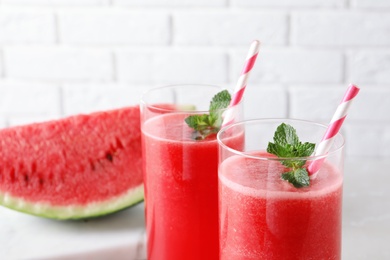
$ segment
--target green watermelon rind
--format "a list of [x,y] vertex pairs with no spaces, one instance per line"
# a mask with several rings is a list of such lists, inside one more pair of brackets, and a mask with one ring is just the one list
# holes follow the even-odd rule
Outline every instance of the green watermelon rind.
[[103,216],[129,207],[138,204],[144,200],[144,190],[143,183],[130,189],[124,194],[104,201],[96,202],[92,202],[85,205],[75,205],[59,206],[41,202],[30,202],[20,198],[15,197],[6,193],[0,193],[0,204],[8,208],[33,215],[47,218],[63,220],[72,219],[82,219]]

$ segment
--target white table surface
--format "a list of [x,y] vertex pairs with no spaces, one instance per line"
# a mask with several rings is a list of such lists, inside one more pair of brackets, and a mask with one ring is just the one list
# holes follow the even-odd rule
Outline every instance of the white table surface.
[[110,215],[95,219],[71,221],[60,221],[41,218],[13,211],[0,206],[0,260],[27,259],[51,260],[96,259],[126,260],[139,259],[146,259],[145,253],[144,204],[142,203],[134,207]]
[[[57,221],[31,216],[0,207],[0,260],[25,259],[51,259],[55,260],[92,259],[128,259],[145,259],[145,239],[143,209],[144,205],[140,204],[135,207],[105,217],[83,221]],[[345,168],[343,216],[343,260],[372,260],[390,260],[390,160],[378,160],[356,159],[347,161]]]

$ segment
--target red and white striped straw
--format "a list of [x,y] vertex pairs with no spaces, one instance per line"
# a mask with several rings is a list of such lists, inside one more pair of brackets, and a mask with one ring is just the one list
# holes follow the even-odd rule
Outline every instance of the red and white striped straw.
[[[331,120],[327,129],[323,137],[316,150],[314,155],[318,155],[327,154],[334,142],[334,138],[339,131],[346,117],[351,104],[354,99],[358,93],[360,89],[354,85],[351,84],[348,88],[343,98]],[[308,167],[309,176],[318,172],[321,166],[325,159],[325,157],[318,160],[313,161]]]
[[[229,107],[231,107],[237,105],[242,99],[245,89],[246,88],[248,79],[251,71],[254,66],[259,51],[260,43],[258,40],[254,40],[251,45],[247,55],[245,63],[240,76],[235,87]],[[233,111],[227,109],[222,126],[224,126],[228,125],[232,123],[234,119]]]

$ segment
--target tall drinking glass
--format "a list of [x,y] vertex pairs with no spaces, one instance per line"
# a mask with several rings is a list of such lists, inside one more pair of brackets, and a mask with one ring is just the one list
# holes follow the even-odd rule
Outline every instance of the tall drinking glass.
[[[162,260],[219,259],[218,205],[218,145],[215,132],[203,139],[191,128],[186,123],[184,119],[191,115],[208,114],[210,102],[215,94],[224,90],[220,87],[205,85],[178,85],[162,87],[150,90],[143,95],[141,106],[143,161],[145,192],[147,243],[148,260]],[[234,120],[239,120],[241,115],[241,104],[231,108],[230,113]],[[238,149],[242,143],[242,136],[235,136],[227,142]],[[219,110],[221,114],[227,111]]]
[[[326,126],[312,122],[286,119],[261,119],[240,122],[222,129],[217,136],[220,147],[219,181],[220,231],[220,259],[224,260],[247,259],[285,260],[312,259],[341,259],[342,194],[343,178],[343,154],[344,140],[341,134],[336,135],[334,144],[328,154],[303,158],[280,158],[265,152],[269,142],[274,142],[273,138],[276,129],[282,122],[295,127],[301,142],[319,143],[326,130]],[[310,185],[302,188],[296,188],[290,183],[281,179],[281,174],[290,171],[282,162],[288,165],[293,161],[297,164],[304,159],[305,167],[314,160],[320,160],[326,157],[318,173],[314,174],[310,181]],[[229,138],[242,132],[245,136],[245,146],[241,149],[237,149],[229,144]]]

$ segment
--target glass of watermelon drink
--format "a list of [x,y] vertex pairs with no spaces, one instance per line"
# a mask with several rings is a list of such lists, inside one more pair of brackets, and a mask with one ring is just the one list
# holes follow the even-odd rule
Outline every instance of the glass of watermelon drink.
[[[187,125],[184,119],[193,115],[208,114],[210,102],[215,95],[224,89],[220,87],[205,85],[176,85],[152,89],[144,94],[141,103],[141,118],[144,182],[145,186],[145,206],[147,238],[147,254],[149,260],[157,259],[164,260],[219,259],[218,190],[218,144],[216,138],[217,130],[204,138],[199,138],[199,133]],[[234,120],[239,120],[242,114],[241,103],[236,106],[220,110],[221,114],[229,110]],[[242,146],[243,136],[236,135],[229,139],[228,144],[238,149]]]
[[[327,155],[289,158],[281,158],[267,152],[270,141],[277,143],[273,138],[277,127],[282,123],[288,124],[295,128],[297,134],[302,142],[318,143],[321,139],[326,130],[326,126],[312,122],[286,119],[258,119],[239,122],[221,129],[217,137],[220,146],[219,179],[220,252],[221,260],[250,259],[282,260],[341,259],[342,197],[343,173],[343,154],[344,140],[341,134],[337,134],[332,148]],[[292,170],[285,165],[298,164],[305,168],[314,160],[324,160],[318,172],[310,176],[310,185],[299,188],[281,178],[282,174]],[[230,136],[244,132],[245,137],[245,146],[240,149],[236,149],[229,144]]]

